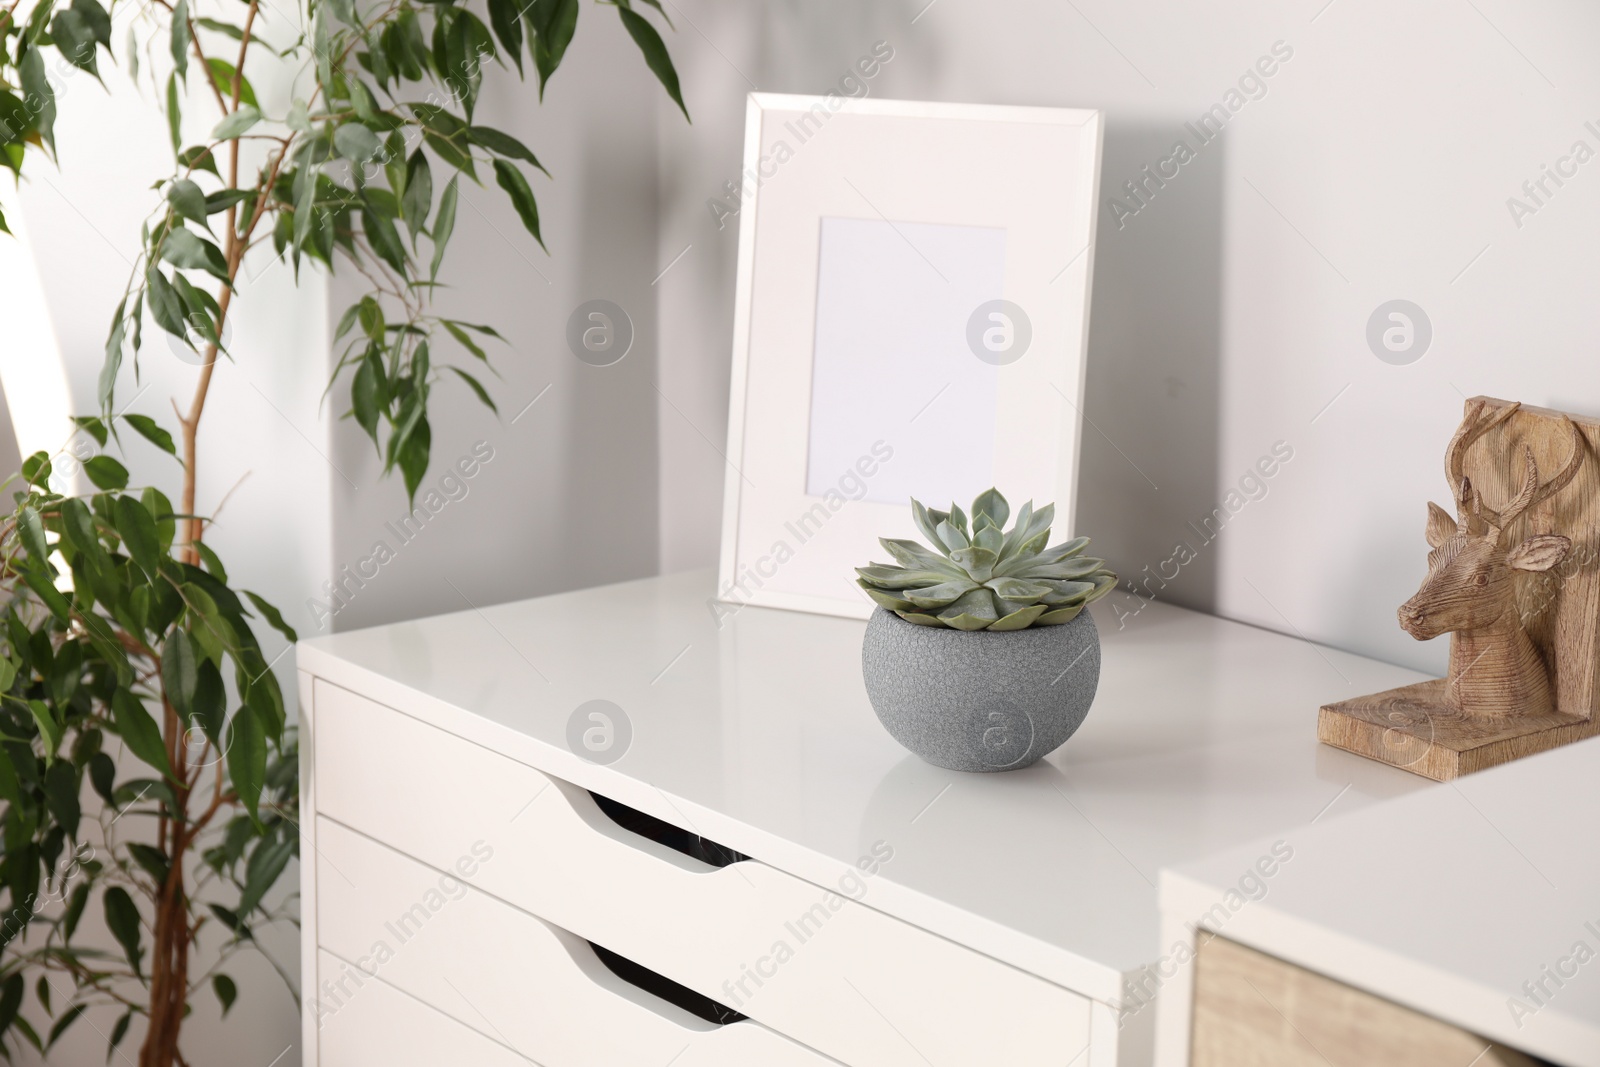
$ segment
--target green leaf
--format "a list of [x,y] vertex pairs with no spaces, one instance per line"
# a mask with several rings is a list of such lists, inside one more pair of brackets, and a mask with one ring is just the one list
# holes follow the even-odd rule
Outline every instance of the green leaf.
[[488,362],[487,354],[465,331],[460,324],[451,320],[443,319],[441,321],[447,332],[480,361]]
[[206,571],[210,573],[220,581],[226,584],[227,578],[226,570],[220,559],[211,547],[203,542],[194,542],[192,546],[200,557]]
[[34,699],[28,701],[28,706],[45,746],[44,754],[47,764],[53,763],[56,751],[59,746],[62,734],[62,726],[55,718],[50,708],[42,700]]
[[99,80],[96,51],[97,41],[94,30],[80,12],[73,10],[62,10],[56,14],[50,25],[50,34],[62,56],[72,65],[88,72]]
[[155,265],[151,264],[146,273],[146,304],[159,326],[169,334],[187,343],[186,309],[176,290]]
[[525,178],[514,164],[497,159],[494,163],[497,182],[507,193],[525,227],[535,238],[541,246],[545,247],[540,232],[538,212],[534,196]]
[[55,148],[53,130],[56,114],[55,91],[46,74],[41,50],[30,47],[17,64],[25,103],[35,112],[35,124],[43,141],[54,154]]
[[374,252],[399,275],[407,275],[405,250],[398,233],[392,221],[370,208],[364,208],[361,214],[363,230]]
[[175,534],[176,524],[170,499],[152,486],[147,486],[141,493],[140,499],[155,521],[158,541],[163,555],[169,551]]
[[22,507],[19,516],[19,524],[21,539],[30,556],[42,566],[48,568],[48,560],[51,550],[47,542],[41,518],[38,512],[32,505]]
[[226,975],[220,973],[213,976],[212,983],[213,989],[222,1006],[222,1015],[225,1017],[237,998],[237,988],[233,980]]
[[175,443],[170,433],[148,416],[133,414],[124,416],[125,421],[141,436],[169,454],[176,455]]
[[261,115],[256,107],[242,103],[236,110],[225,117],[212,131],[212,139],[221,141],[235,139],[250,129],[260,121]]
[[127,843],[126,847],[140,867],[150,874],[156,885],[164,885],[170,873],[170,863],[165,853],[151,845],[139,843]]
[[340,156],[358,162],[365,162],[382,152],[382,146],[377,136],[370,128],[357,122],[347,122],[337,127],[333,135],[334,145]]
[[423,229],[432,204],[432,185],[431,168],[423,149],[419,148],[413,152],[407,165],[404,190],[400,202],[402,215],[412,236],[413,244],[418,233]]
[[98,795],[110,806],[114,806],[114,782],[116,767],[110,756],[103,752],[98,752],[90,760],[88,766],[91,783]]
[[309,137],[313,132],[313,127],[309,117],[309,107],[306,101],[296,98],[291,104],[286,119],[286,124],[291,130]]
[[208,214],[205,195],[197,183],[189,179],[179,178],[169,185],[166,195],[177,214],[203,226],[207,225]]
[[398,451],[398,462],[401,469],[409,501],[413,501],[417,490],[427,469],[431,446],[431,430],[425,417],[420,417],[411,432],[402,441]]
[[190,39],[189,10],[187,0],[178,0],[172,10],[170,32],[170,50],[176,74],[186,80],[186,76]]
[[41,485],[48,481],[52,474],[52,466],[47,452],[39,451],[24,459],[21,472],[30,485]]
[[80,921],[88,900],[90,885],[86,882],[80,882],[73,890],[69,898],[63,917],[64,940],[69,942],[74,934]]
[[109,51],[111,46],[111,19],[103,7],[94,0],[71,0],[71,10],[81,16],[90,28],[96,42]]
[[228,727],[227,748],[227,765],[236,793],[253,820],[259,823],[259,808],[261,793],[264,786],[266,766],[266,744],[263,726],[252,709],[245,705],[236,711]]
[[434,248],[430,271],[430,279],[436,279],[444,256],[446,247],[454,228],[458,191],[458,177],[452,177],[442,194],[431,236]]
[[278,609],[255,593],[245,590],[244,594],[262,615],[271,627],[279,632],[291,643],[298,641],[296,631],[286,623]]
[[209,146],[200,146],[196,145],[184,150],[178,156],[178,163],[182,166],[191,170],[207,170],[220,178],[216,164],[215,156]]
[[130,751],[143,762],[155,768],[169,778],[173,777],[172,768],[160,729],[139,698],[128,690],[119,688],[113,692],[111,701],[115,728]]
[[166,105],[165,110],[170,140],[175,154],[180,152],[182,116],[181,98],[178,88],[178,74],[175,72],[169,76],[166,91]]
[[131,1008],[122,1014],[114,1025],[108,1040],[107,1065],[109,1065],[116,1050],[128,1032],[134,1013]]
[[197,675],[197,684],[193,701],[193,715],[212,744],[220,749],[224,740],[223,734],[226,708],[226,692],[220,671],[215,663],[208,659],[200,662]]
[[[231,100],[233,80],[236,72],[234,65],[220,58],[208,58],[208,65],[217,84],[221,89],[224,98]],[[240,74],[240,102],[253,108],[259,109],[258,100],[247,78]]]
[[484,126],[469,126],[466,131],[468,137],[472,142],[501,156],[511,159],[521,159],[549,175],[548,172],[529,149],[513,137],[493,128]]
[[102,490],[115,490],[125,488],[128,482],[128,472],[122,464],[110,456],[100,455],[83,462],[85,471],[92,483]]
[[513,57],[520,77],[523,71],[522,62],[523,29],[520,17],[520,0],[489,0],[488,6],[491,24],[506,53]]
[[178,268],[203,270],[227,284],[231,281],[226,260],[220,249],[214,244],[201,238],[188,229],[176,228],[168,234],[162,244],[162,259]]
[[160,556],[160,544],[154,518],[141,502],[129,496],[117,496],[114,506],[115,524],[130,555],[143,571],[154,581],[158,578],[158,560]]
[[25,980],[21,972],[13,972],[0,987],[0,1034],[4,1034],[16,1019],[25,993]]
[[51,813],[70,837],[76,841],[81,812],[79,797],[79,787],[75,769],[69,760],[57,760],[46,772],[43,785],[46,803]]
[[164,695],[178,713],[186,719],[191,716],[197,683],[198,657],[192,640],[188,632],[181,628],[176,628],[169,634],[162,650],[161,675]]
[[51,1048],[67,1030],[74,1023],[82,1016],[87,1009],[85,1004],[80,1003],[72,1006],[60,1017],[50,1030],[46,1044],[46,1049]]
[[280,876],[296,849],[296,839],[291,836],[264,839],[255,847],[248,862],[245,883],[237,910],[240,915],[247,916],[258,905]]
[[481,383],[469,373],[454,366],[449,366],[448,369],[454,372],[466,382],[476,395],[480,402],[498,415],[498,408]]
[[647,65],[660,81],[670,96],[678,105],[688,120],[689,116],[681,94],[677,74],[663,41],[655,29],[641,16],[619,3],[617,10],[625,27],[644,57]]
[[534,32],[533,53],[540,80],[540,97],[542,101],[546,84],[560,64],[567,48],[574,35],[579,8],[578,0],[534,0],[525,10],[525,16]]
[[141,919],[137,907],[124,889],[119,886],[113,886],[106,889],[103,899],[104,912],[107,925],[123,949],[130,964],[138,975],[142,975]]

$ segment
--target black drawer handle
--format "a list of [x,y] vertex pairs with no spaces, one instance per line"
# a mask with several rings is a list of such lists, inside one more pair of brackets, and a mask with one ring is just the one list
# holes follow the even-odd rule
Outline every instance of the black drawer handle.
[[722,867],[750,859],[750,857],[619,802],[590,791],[590,795],[602,812],[616,824],[629,831],[714,867]]
[[590,946],[600,961],[618,978],[665,1001],[707,1022],[724,1025],[745,1020],[746,1016],[710,998],[700,994],[591,941]]

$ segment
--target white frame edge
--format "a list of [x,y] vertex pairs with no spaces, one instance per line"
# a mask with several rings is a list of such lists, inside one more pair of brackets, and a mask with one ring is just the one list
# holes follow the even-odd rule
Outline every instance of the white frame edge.
[[[744,447],[750,350],[750,322],[760,184],[741,200],[722,518],[716,599],[742,606],[763,606],[866,619],[874,606],[864,599],[854,611],[847,600],[759,590],[735,601],[729,598],[736,579],[741,499],[741,469]],[[845,97],[840,112],[905,117],[929,117],[989,121],[1001,120],[1048,125],[1078,125],[1092,130],[1093,136],[1084,149],[1091,164],[1103,155],[1104,123],[1098,109],[950,103]],[[1056,502],[1059,528],[1074,531],[1082,431],[1085,419],[1081,406],[1086,389],[1089,325],[1092,296],[1093,258],[1097,237],[1100,166],[1089,166],[1092,175],[1089,194],[1090,215],[1087,244],[1080,254],[1088,257],[1083,292],[1083,313],[1078,348],[1077,403],[1065,398],[1064,426],[1058,446],[1063,458]],[[741,175],[758,172],[761,146],[761,114],[768,109],[804,109],[828,99],[824,96],[753,92],[747,95],[745,140]]]

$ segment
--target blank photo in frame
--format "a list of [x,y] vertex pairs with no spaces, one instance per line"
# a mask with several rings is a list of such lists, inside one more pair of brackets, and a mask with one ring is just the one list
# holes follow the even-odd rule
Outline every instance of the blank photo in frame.
[[866,618],[874,606],[855,584],[854,567],[885,558],[877,537],[917,537],[908,500],[946,509],[996,485],[1012,502],[1056,503],[1056,540],[1072,534],[1103,119],[1093,110],[947,104],[756,93],[748,98],[719,594],[724,601]]

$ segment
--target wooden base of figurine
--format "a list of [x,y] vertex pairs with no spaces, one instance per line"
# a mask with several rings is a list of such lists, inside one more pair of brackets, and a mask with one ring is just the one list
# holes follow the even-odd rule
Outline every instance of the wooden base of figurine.
[[1469,719],[1445,700],[1446,679],[1437,679],[1322,706],[1318,719],[1318,739],[1323,743],[1442,782],[1585,738],[1600,735],[1600,721],[1567,714],[1512,717],[1495,720]]

